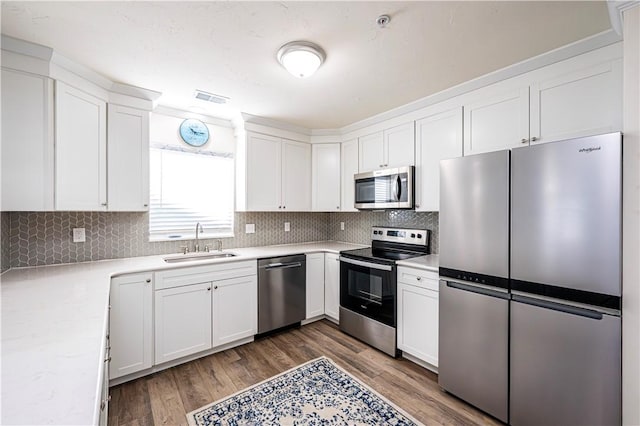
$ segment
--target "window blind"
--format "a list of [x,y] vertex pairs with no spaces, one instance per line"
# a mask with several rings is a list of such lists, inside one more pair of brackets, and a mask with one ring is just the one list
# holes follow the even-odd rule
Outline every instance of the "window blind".
[[233,235],[234,203],[234,160],[231,154],[206,151],[191,152],[179,147],[167,146],[150,148],[150,197],[149,226],[150,240],[195,239],[195,226],[199,221],[203,228],[200,238],[211,238]]

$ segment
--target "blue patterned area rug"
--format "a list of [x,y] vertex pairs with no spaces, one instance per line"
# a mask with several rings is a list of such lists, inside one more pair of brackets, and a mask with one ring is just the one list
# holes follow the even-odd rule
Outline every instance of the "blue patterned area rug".
[[326,357],[321,357],[301,365],[267,380],[187,414],[189,425],[254,426],[279,425],[384,425],[405,426],[421,424],[399,408],[339,367]]

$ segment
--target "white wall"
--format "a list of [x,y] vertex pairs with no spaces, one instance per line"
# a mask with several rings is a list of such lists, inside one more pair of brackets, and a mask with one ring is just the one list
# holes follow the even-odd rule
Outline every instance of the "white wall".
[[640,425],[640,84],[640,7],[635,7],[624,12],[624,105],[623,128],[624,138],[623,153],[623,294],[622,298],[623,338],[623,425]]
[[[178,112],[174,115],[170,115],[171,111],[164,113],[159,113],[154,111],[151,115],[150,124],[150,142],[153,146],[154,143],[183,146],[188,147],[182,140],[179,134],[179,127],[186,117],[188,113],[184,112],[182,117],[175,116]],[[210,134],[208,142],[200,148],[196,149],[209,151],[229,153],[235,153],[235,141],[234,130],[229,123],[229,127],[222,126],[215,123],[217,119],[211,118],[209,121],[206,116],[193,116],[199,119],[207,125]]]

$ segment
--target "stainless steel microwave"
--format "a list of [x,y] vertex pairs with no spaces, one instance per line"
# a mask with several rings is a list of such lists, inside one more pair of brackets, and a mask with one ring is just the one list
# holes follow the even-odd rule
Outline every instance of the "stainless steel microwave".
[[354,175],[355,185],[355,200],[354,207],[358,209],[410,209],[414,208],[414,166],[378,170]]

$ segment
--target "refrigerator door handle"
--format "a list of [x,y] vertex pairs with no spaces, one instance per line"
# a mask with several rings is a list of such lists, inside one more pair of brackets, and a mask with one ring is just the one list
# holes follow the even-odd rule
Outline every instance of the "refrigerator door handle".
[[446,282],[447,287],[449,287],[461,290],[466,291],[497,298],[508,300],[510,299],[510,295],[508,293],[492,290],[465,284],[457,282],[447,281]]
[[593,310],[571,306],[553,302],[544,300],[531,298],[518,295],[512,295],[512,301],[518,302],[542,308],[561,312],[593,319],[598,320],[602,320],[604,314]]

